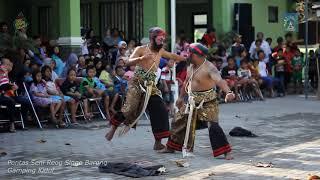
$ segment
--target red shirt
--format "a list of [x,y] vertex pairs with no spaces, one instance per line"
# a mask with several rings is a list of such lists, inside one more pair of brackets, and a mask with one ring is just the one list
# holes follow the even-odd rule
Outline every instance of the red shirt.
[[209,34],[204,34],[202,39],[203,39],[205,44],[209,47],[213,47],[211,46],[216,42],[216,38],[214,34],[214,36],[210,36]]
[[[187,74],[187,70],[185,69],[181,71],[182,72],[177,73],[176,78],[181,80],[183,84],[184,80],[185,81]],[[182,84],[179,84],[180,87]]]
[[285,58],[286,62],[285,68],[285,72],[293,72],[293,69],[291,63],[295,53],[291,51],[288,52],[286,51],[283,52],[283,57]]

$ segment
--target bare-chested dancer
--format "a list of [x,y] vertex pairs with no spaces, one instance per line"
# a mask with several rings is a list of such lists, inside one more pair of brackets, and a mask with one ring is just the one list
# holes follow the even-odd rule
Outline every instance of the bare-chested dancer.
[[106,135],[106,139],[110,141],[112,139],[117,128],[123,122],[125,126],[119,134],[124,134],[131,129],[130,128],[135,126],[142,113],[147,109],[149,114],[153,133],[155,139],[154,150],[159,150],[165,147],[161,142],[161,139],[169,137],[169,119],[167,110],[161,96],[161,92],[156,86],[156,73],[160,62],[160,58],[163,57],[168,59],[172,59],[176,61],[182,61],[186,58],[168,52],[162,49],[165,38],[165,32],[161,28],[156,27],[149,29],[149,35],[150,43],[145,46],[140,46],[136,48],[126,64],[128,66],[136,65],[135,73],[134,76],[129,83],[128,91],[126,95],[126,101],[120,112],[116,113],[114,117],[111,120],[112,127]]
[[[208,49],[203,45],[198,43],[190,44],[189,54],[189,60],[192,65],[188,69],[186,80],[184,84],[185,88],[182,88],[177,104],[179,111],[177,114],[176,121],[172,122],[171,133],[166,148],[160,151],[162,153],[172,153],[176,150],[181,152],[184,142],[187,128],[188,115],[191,114],[190,118],[191,122],[190,124],[189,139],[185,148],[189,151],[193,150],[195,135],[195,131],[196,121],[204,121],[208,122],[209,135],[214,157],[222,155],[225,155],[225,159],[232,159],[230,152],[231,152],[231,148],[223,131],[218,122],[218,115],[219,111],[218,106],[218,102],[215,90],[214,90],[216,86],[220,87],[226,94],[225,101],[232,101],[235,97],[234,93],[230,90],[226,82],[221,77],[218,70],[213,64],[206,60],[206,57],[208,53]],[[187,92],[189,97],[187,106],[183,100]]]

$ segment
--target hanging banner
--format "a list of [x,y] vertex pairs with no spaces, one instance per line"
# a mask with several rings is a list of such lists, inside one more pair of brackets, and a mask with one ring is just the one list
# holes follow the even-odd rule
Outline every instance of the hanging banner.
[[298,32],[298,22],[299,24],[298,14],[296,13],[287,13],[284,15],[283,24],[285,31],[294,32]]

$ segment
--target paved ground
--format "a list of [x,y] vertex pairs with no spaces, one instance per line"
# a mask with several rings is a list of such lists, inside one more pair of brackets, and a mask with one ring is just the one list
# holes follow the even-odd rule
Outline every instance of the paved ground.
[[[104,135],[106,131],[104,122],[96,122],[79,129],[69,129],[65,130],[47,129],[43,131],[36,129],[25,131],[19,131],[15,134],[2,133],[0,140],[0,149],[6,151],[8,155],[0,157],[0,179],[127,179],[126,177],[112,174],[99,173],[97,166],[100,161],[119,162],[147,161],[157,164],[164,164],[168,172],[162,176],[147,178],[146,179],[248,179],[258,180],[273,179],[306,179],[309,174],[320,174],[320,102],[311,99],[307,100],[297,96],[292,96],[280,99],[268,99],[267,101],[242,104],[233,104],[221,105],[220,122],[226,133],[236,126],[240,126],[250,130],[260,136],[256,138],[240,138],[228,137],[233,146],[233,154],[236,160],[228,161],[220,159],[214,159],[211,155],[210,145],[207,130],[197,131],[195,157],[187,159],[191,167],[184,168],[175,166],[174,160],[181,159],[181,153],[169,154],[158,154],[152,150],[153,138],[147,121],[142,121],[142,126],[138,127],[136,131],[130,131],[129,135],[124,138],[115,138],[112,143],[105,142]],[[273,162],[274,168],[260,168],[252,165],[258,162]],[[47,141],[44,143],[38,143],[42,139]]]

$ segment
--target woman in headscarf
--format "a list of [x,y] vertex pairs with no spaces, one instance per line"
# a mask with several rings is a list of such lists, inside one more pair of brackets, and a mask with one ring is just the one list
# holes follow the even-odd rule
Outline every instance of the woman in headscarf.
[[54,46],[51,53],[51,57],[55,62],[56,64],[55,69],[52,69],[58,74],[56,75],[61,76],[62,73],[64,68],[65,64],[62,59],[60,55],[60,50],[58,46]]
[[68,58],[66,62],[66,64],[61,75],[62,78],[66,78],[67,76],[67,74],[68,70],[72,68],[75,69],[77,65],[78,61],[78,57],[75,53],[71,53]]

